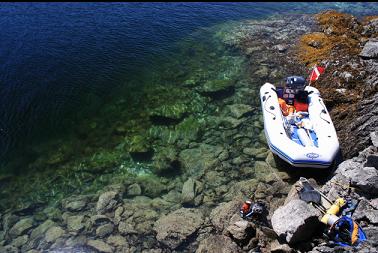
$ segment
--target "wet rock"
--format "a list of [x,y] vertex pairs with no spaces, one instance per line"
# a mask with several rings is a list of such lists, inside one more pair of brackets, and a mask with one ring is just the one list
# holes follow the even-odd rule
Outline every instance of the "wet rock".
[[108,237],[107,242],[109,244],[115,247],[122,247],[128,245],[128,244],[125,238],[121,236],[117,235],[112,235]]
[[18,237],[12,241],[11,245],[17,248],[19,248],[27,243],[27,242],[29,238],[29,236],[28,235],[24,235],[19,237]]
[[241,206],[241,201],[233,200],[235,201],[225,202],[220,204],[215,208],[211,211],[210,218],[211,222],[216,229],[216,230],[220,232],[224,230],[224,228],[228,227],[230,221],[232,216],[239,211],[239,210]]
[[61,221],[62,219],[62,211],[59,209],[55,207],[51,206],[50,206],[46,208],[42,211],[47,215],[47,217],[50,219],[54,221]]
[[86,204],[86,202],[82,200],[78,200],[76,201],[70,202],[65,205],[64,206],[65,209],[69,211],[79,211],[85,208]]
[[126,221],[122,221],[119,223],[118,230],[121,233],[119,234],[126,235],[135,234],[137,233],[135,229],[134,230],[134,226]]
[[141,195],[142,191],[142,190],[139,184],[135,183],[131,185],[128,188],[127,192],[128,196],[136,196]]
[[222,153],[223,149],[221,146],[216,146],[205,144],[201,144],[198,148],[188,149],[183,150],[179,155],[179,159],[185,171],[189,174],[193,176],[201,174],[208,169],[216,165],[218,161],[217,157]]
[[4,246],[0,246],[0,251],[6,253],[18,253],[19,251],[15,246],[11,245],[8,245]]
[[[152,176],[148,176],[150,177],[145,177],[142,179],[138,181],[142,188],[143,195],[146,195],[143,197],[154,198],[160,196],[165,192],[167,187],[166,183],[164,179]],[[138,196],[134,198],[139,198],[143,196]]]
[[112,210],[117,204],[118,202],[118,193],[113,191],[109,191],[102,194],[100,196],[96,205],[96,209],[97,213],[102,214]]
[[199,228],[203,222],[204,217],[200,210],[191,208],[181,208],[167,215],[163,216],[158,220],[156,222],[153,228],[157,233],[156,239],[170,248],[174,249],[181,245],[186,239],[194,234]]
[[9,231],[9,235],[13,238],[17,237],[24,234],[30,229],[33,227],[33,219],[31,218],[26,218],[19,220]]
[[160,124],[165,125],[176,124],[180,122],[188,113],[188,109],[189,109],[187,105],[183,103],[176,103],[178,104],[168,105],[162,105],[157,108],[156,108],[150,112],[150,117],[151,121],[155,124]]
[[82,215],[77,215],[75,216],[68,216],[67,219],[67,228],[69,231],[76,232],[80,232],[83,228],[84,230],[84,216]]
[[319,225],[318,216],[320,216],[320,212],[305,202],[301,200],[292,200],[287,204],[278,208],[273,214],[271,221],[274,230],[278,235],[284,239],[290,244],[296,243],[301,241],[305,241],[311,237],[313,233]]
[[242,251],[235,242],[232,241],[229,237],[222,235],[211,235],[211,236],[201,241],[196,251],[196,253],[235,253],[242,252]]
[[195,180],[191,178],[189,178],[183,185],[181,197],[181,200],[182,204],[193,204],[196,193],[195,192]]
[[3,222],[2,223],[3,229],[4,231],[8,231],[15,223],[19,221],[19,217],[13,214],[9,213],[5,214],[2,218],[3,218]]
[[124,208],[122,206],[118,207],[115,211],[114,215],[114,219],[113,220],[115,225],[118,225],[119,223],[122,219],[122,215],[124,212]]
[[94,225],[100,225],[102,224],[111,222],[111,219],[105,215],[93,215],[92,217],[91,215],[90,221],[91,219],[91,224]]
[[65,234],[65,232],[61,227],[57,226],[52,226],[54,227],[49,228],[46,233],[45,238],[46,241],[50,243],[53,243],[59,238]]
[[165,147],[161,149],[160,149],[156,152],[155,153],[153,159],[153,164],[154,172],[159,175],[166,176],[172,175],[176,175],[181,173],[180,166],[180,162],[178,161],[177,152],[178,154],[177,149],[176,149],[172,147]]
[[232,117],[239,119],[250,114],[253,110],[253,109],[250,105],[242,104],[235,104],[227,106],[228,110],[229,110]]
[[99,252],[106,253],[112,253],[113,251],[112,247],[110,246],[106,243],[102,241],[98,240],[88,240],[87,245],[92,248]]
[[100,237],[104,237],[112,233],[114,229],[114,225],[110,223],[107,223],[109,224],[105,224],[100,226],[96,229],[96,236]]
[[132,158],[136,161],[145,161],[150,160],[153,154],[153,150],[152,150],[149,138],[145,136],[139,135],[134,135],[136,136],[132,136],[130,140],[128,141],[129,145],[128,150]]
[[30,239],[31,241],[36,240],[40,237],[43,237],[44,233],[50,228],[55,225],[57,224],[51,220],[46,220],[45,222],[41,224],[32,231],[30,235]]
[[365,45],[360,54],[360,56],[364,59],[371,59],[378,58],[378,41],[376,40],[372,40],[371,38]]
[[87,243],[87,239],[86,236],[82,235],[78,235],[77,237],[72,237],[67,240],[65,244],[68,247],[78,247],[83,246]]

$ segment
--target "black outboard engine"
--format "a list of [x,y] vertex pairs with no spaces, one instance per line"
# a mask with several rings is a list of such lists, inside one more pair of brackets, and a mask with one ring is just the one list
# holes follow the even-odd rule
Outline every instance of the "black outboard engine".
[[293,89],[304,89],[305,85],[305,78],[301,76],[291,76],[286,78],[286,87]]
[[300,90],[304,90],[305,86],[305,78],[301,76],[291,76],[286,78],[286,87],[284,88],[283,97],[287,104],[292,105],[294,104],[294,100],[295,96]]

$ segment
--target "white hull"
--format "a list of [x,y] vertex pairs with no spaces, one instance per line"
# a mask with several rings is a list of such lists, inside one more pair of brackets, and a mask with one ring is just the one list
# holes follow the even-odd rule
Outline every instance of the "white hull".
[[333,162],[339,150],[339,144],[336,132],[333,123],[317,89],[308,85],[305,89],[310,93],[308,97],[309,101],[309,120],[311,121],[316,138],[314,141],[315,145],[302,145],[301,142],[294,141],[289,132],[289,135],[285,128],[286,124],[279,105],[277,94],[275,90],[275,86],[269,83],[265,83],[260,89],[260,97],[263,113],[265,134],[271,151],[290,164],[296,167],[302,167],[325,168],[329,167]]

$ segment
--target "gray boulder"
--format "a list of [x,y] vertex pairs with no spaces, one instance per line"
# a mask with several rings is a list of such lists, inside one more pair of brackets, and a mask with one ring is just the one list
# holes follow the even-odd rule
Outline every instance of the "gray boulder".
[[199,229],[202,224],[204,220],[203,214],[200,210],[192,208],[181,208],[165,216],[163,216],[158,220],[156,222],[153,229],[157,232],[156,239],[170,248],[174,249],[181,245],[187,238],[191,236]]
[[363,167],[361,163],[351,160],[347,160],[341,163],[335,173],[340,174],[348,179],[350,179],[353,186],[356,186],[366,193],[376,195],[378,194],[378,170],[373,167]]
[[118,201],[118,193],[114,191],[111,191],[101,194],[96,205],[96,209],[97,213],[102,214],[107,212],[111,210],[117,205]]
[[374,40],[369,40],[365,45],[360,54],[361,57],[365,59],[369,59],[378,58],[378,41]]
[[251,223],[246,220],[241,220],[234,222],[234,223],[227,227],[227,231],[232,237],[238,241],[241,241],[251,237],[256,234],[255,233],[254,229],[251,227]]
[[370,221],[370,223],[374,224],[378,224],[378,210],[373,207],[366,199],[362,199],[359,203],[356,209],[353,214],[353,218],[357,220],[366,220]]
[[294,199],[285,205],[280,207],[274,212],[271,220],[274,231],[282,238],[286,240],[290,244],[292,244],[309,239],[313,233],[320,224],[318,217],[321,215],[319,211],[302,200]]
[[242,251],[235,242],[232,241],[229,237],[222,235],[211,235],[211,236],[201,241],[196,251],[196,253],[235,253],[242,252]]

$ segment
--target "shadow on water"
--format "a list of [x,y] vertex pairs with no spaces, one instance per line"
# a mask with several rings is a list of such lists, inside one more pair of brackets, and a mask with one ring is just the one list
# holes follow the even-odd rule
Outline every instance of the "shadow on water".
[[325,184],[333,175],[338,166],[343,160],[341,151],[339,151],[334,161],[330,167],[326,168],[301,168],[295,167],[291,165],[277,156],[278,155],[273,154],[274,159],[280,170],[284,171],[290,175],[291,184],[299,180],[300,177],[304,177],[308,179],[311,178],[315,179],[319,184]]

